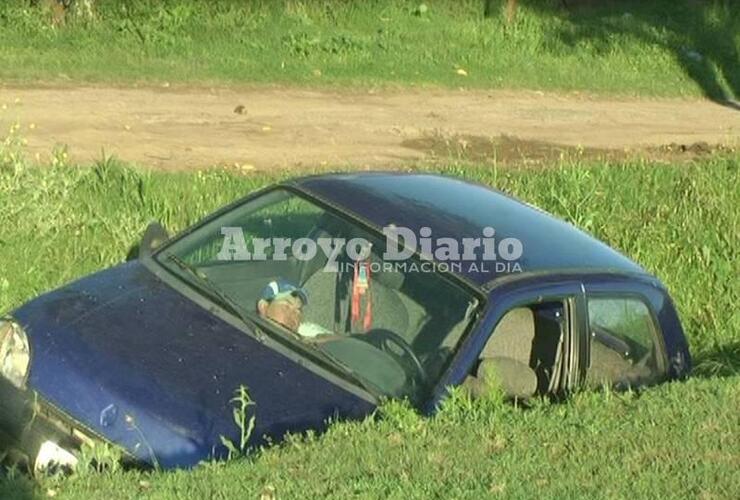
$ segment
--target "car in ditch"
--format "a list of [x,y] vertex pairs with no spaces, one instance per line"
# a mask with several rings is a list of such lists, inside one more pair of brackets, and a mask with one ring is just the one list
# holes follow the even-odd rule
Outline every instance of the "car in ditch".
[[542,395],[560,397],[582,387],[637,387],[686,376],[691,366],[689,351],[675,308],[663,284],[634,262],[571,225],[499,191],[451,177],[387,172],[322,175],[289,180],[248,195],[172,237],[155,223],[146,230],[136,257],[37,297],[8,314],[0,324],[0,442],[39,470],[54,464],[74,464],[76,451],[82,444],[114,446],[128,463],[166,468],[189,466],[228,455],[228,443],[239,443],[242,432],[233,394],[241,390],[245,418],[253,423],[247,444],[251,449],[293,433],[324,429],[331,420],[365,418],[386,398],[406,398],[422,413],[433,414],[453,386],[463,386],[476,397],[494,384],[510,398],[525,399]]

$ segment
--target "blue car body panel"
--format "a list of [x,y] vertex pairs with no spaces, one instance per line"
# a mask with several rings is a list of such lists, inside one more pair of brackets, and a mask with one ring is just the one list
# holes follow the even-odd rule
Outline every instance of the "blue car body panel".
[[[256,403],[256,427],[252,444],[259,444],[265,436],[277,441],[286,433],[325,428],[328,418],[358,419],[373,411],[374,403],[292,357],[265,344],[245,326],[240,328],[175,288],[145,264],[136,260],[89,276],[34,299],[12,313],[26,330],[33,353],[27,386],[88,430],[122,446],[137,459],[164,467],[189,466],[225,452],[219,440],[224,435],[237,441],[238,430],[231,416],[233,391],[243,383]],[[650,304],[662,329],[672,378],[685,375],[691,367],[688,349],[676,311],[661,283],[629,259],[572,226],[505,195],[481,186],[440,176],[380,173],[321,176],[294,180],[285,184],[379,229],[391,223],[417,231],[424,226],[432,228],[433,237],[479,237],[485,225],[495,227],[497,240],[512,236],[523,242],[522,273],[511,276],[482,265],[459,276],[485,300],[475,328],[470,332],[422,409],[432,414],[445,396],[447,386],[459,384],[468,374],[491,331],[507,309],[544,294],[571,295],[605,292],[634,293]],[[206,221],[240,204],[242,200],[212,215]]]
[[192,465],[213,455],[222,435],[238,441],[239,431],[232,418],[234,390],[241,384],[248,386],[252,398],[260,403],[254,409],[256,418],[255,445],[265,436],[278,440],[285,432],[324,428],[327,418],[359,418],[372,411],[373,405],[310,371],[210,313],[161,281],[140,263],[135,261],[90,276],[33,300],[14,312],[14,316],[27,331],[34,359],[27,383],[47,400],[96,433],[122,445],[139,459],[154,464],[152,450],[157,450],[156,462],[163,467]]

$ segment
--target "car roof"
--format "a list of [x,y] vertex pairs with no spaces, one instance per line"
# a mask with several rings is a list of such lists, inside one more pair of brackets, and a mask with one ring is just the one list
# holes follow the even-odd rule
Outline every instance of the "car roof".
[[[569,224],[539,209],[491,188],[452,177],[431,174],[382,172],[354,173],[322,175],[293,179],[291,185],[336,207],[381,228],[392,224],[410,229],[418,236],[421,228],[426,226],[432,230],[431,238],[449,237],[461,242],[462,238],[482,238],[484,227],[494,227],[496,244],[505,238],[514,237],[521,241],[523,249],[519,272],[587,272],[602,271],[633,274],[646,274],[641,267],[620,253]],[[479,254],[475,265],[452,266],[452,271],[474,284],[483,285],[502,276],[511,274],[512,268],[484,261]]]

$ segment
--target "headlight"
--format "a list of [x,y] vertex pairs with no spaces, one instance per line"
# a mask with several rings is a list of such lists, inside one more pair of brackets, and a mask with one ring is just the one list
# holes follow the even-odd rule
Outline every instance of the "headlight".
[[0,319],[0,375],[9,381],[15,386],[19,388],[23,388],[29,368],[30,356],[29,346],[26,334],[18,324],[12,321]]

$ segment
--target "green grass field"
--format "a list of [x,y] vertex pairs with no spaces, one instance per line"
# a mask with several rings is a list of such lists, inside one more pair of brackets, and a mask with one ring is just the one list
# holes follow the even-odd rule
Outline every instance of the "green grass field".
[[[285,443],[230,462],[205,464],[192,471],[79,473],[70,477],[33,479],[16,471],[0,472],[0,499],[239,498],[488,498],[740,498],[740,250],[740,152],[729,152],[675,165],[642,161],[562,160],[550,169],[499,169],[454,157],[417,168],[461,177],[497,187],[570,221],[630,256],[663,280],[675,300],[697,365],[692,378],[634,393],[582,392],[559,404],[536,400],[530,409],[517,408],[494,398],[474,402],[455,392],[437,416],[426,420],[401,403],[390,403],[364,422],[334,423],[325,435],[292,436]],[[183,0],[98,0],[93,19],[70,17],[55,25],[51,13],[24,0],[5,0],[0,7],[0,84],[62,85],[84,83],[122,85],[290,85],[325,88],[400,86],[530,89],[647,96],[705,96],[718,100],[740,97],[740,3],[733,0],[570,1],[566,10],[558,0],[522,0],[516,20],[507,26],[498,0],[485,18],[483,0],[392,1],[269,0],[194,2]],[[218,207],[289,174],[245,174],[227,170],[169,173],[137,169],[108,157],[94,165],[71,165],[60,149],[50,165],[38,166],[26,158],[21,140],[13,134],[0,142],[0,313],[9,311],[35,296],[84,275],[121,262],[153,218],[177,232]]]
[[[203,466],[192,472],[83,474],[69,478],[34,481],[18,474],[0,481],[0,498],[44,497],[51,491],[58,498],[245,498],[274,494],[282,498],[311,498],[325,495],[404,498],[508,496],[557,498],[580,497],[738,498],[740,489],[740,323],[737,266],[740,243],[740,157],[735,153],[678,166],[646,163],[593,164],[570,161],[546,170],[499,170],[451,161],[451,166],[439,171],[493,185],[558,215],[592,233],[638,261],[667,284],[677,304],[697,365],[694,378],[636,393],[580,393],[564,404],[535,403],[532,409],[515,408],[494,399],[473,403],[457,393],[436,418],[424,419],[398,403],[383,408],[375,420],[334,424],[326,435],[299,437],[243,460]],[[221,170],[175,174],[131,169],[110,159],[88,167],[69,166],[59,154],[51,167],[33,167],[25,161],[18,138],[9,138],[0,150],[0,312],[12,309],[35,295],[85,274],[122,261],[149,221],[156,218],[173,230],[182,229],[215,208],[278,178],[240,175]]]
[[501,11],[502,0],[491,0],[491,16],[484,17],[484,0],[374,1],[337,2],[300,0],[191,2],[186,0],[100,0],[93,20],[68,16],[64,24],[53,24],[51,11],[30,7],[27,0],[6,0],[0,8],[0,79],[6,82],[98,82],[284,84],[331,86],[417,85],[455,87],[518,88],[668,96],[707,96],[718,100],[740,95],[740,4],[732,0],[669,0],[601,2],[569,1],[567,9],[557,0],[521,0],[517,18],[508,26]]

